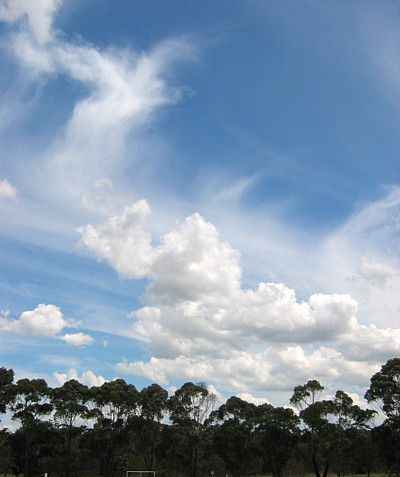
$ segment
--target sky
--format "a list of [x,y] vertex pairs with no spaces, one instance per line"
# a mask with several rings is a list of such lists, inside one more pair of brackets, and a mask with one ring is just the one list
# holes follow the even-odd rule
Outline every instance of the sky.
[[145,1],[75,0],[0,0],[0,366],[13,367],[18,377],[44,376],[53,387],[73,378],[92,386],[120,376],[140,388],[155,381],[171,390],[187,381],[204,382],[220,396],[240,395],[255,402],[286,403],[294,386],[316,377],[332,392],[343,388],[361,402],[372,374],[400,351],[400,196],[399,137],[400,105],[400,9],[398,2],[360,0],[321,2],[314,0]]

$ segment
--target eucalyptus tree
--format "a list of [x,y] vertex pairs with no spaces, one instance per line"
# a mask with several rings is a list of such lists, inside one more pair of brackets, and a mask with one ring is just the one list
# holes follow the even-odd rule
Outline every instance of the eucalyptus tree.
[[389,360],[382,366],[380,371],[376,373],[371,377],[370,386],[365,395],[368,402],[373,403],[378,403],[380,406],[387,419],[387,423],[395,429],[400,430],[400,358],[394,358]]
[[334,424],[334,433],[335,441],[334,445],[335,451],[335,459],[334,466],[337,474],[340,475],[351,469],[354,461],[354,442],[358,440],[360,444],[360,436],[365,435],[365,431],[370,431],[370,425],[375,416],[376,412],[370,409],[363,409],[353,403],[353,399],[342,390],[337,391],[333,400],[333,405],[332,412],[329,417],[330,421]]
[[12,398],[11,389],[12,391],[12,385],[14,378],[14,373],[12,369],[7,369],[3,367],[0,370],[0,414],[4,414],[7,410],[7,406]]
[[312,466],[316,477],[326,477],[334,464],[339,475],[342,470],[345,451],[349,446],[349,439],[351,431],[368,428],[369,423],[374,416],[375,412],[368,409],[364,410],[354,404],[352,398],[342,391],[337,391],[333,399],[318,400],[324,388],[318,381],[308,381],[305,385],[296,387],[290,402],[300,409],[300,417],[304,425],[303,440],[307,443]]
[[53,407],[50,401],[51,390],[44,379],[20,379],[10,388],[10,409],[12,413],[12,419],[20,422],[24,438],[23,468],[25,477],[30,477],[34,455],[38,453],[38,447],[43,443],[47,441],[38,439],[46,432],[49,431],[49,424],[42,421],[45,417],[51,414]]
[[[207,428],[206,423],[210,413],[214,410],[216,402],[216,396],[208,391],[207,387],[202,383],[196,384],[189,382],[182,385],[168,400],[168,406],[169,416],[176,432],[176,437],[179,441],[180,445],[184,445],[187,449],[185,453],[188,457],[189,473],[191,477],[196,477],[198,473],[200,454],[206,433]],[[171,449],[173,453],[179,452],[179,448]]]
[[250,463],[254,461],[256,454],[256,449],[254,437],[254,431],[257,424],[257,408],[254,404],[246,402],[238,397],[231,397],[215,411],[210,415],[209,422],[213,427],[213,434],[215,451],[224,462],[227,470],[234,477],[239,476],[246,472],[250,467]]
[[392,473],[400,474],[400,454],[399,450],[400,446],[400,358],[394,358],[389,360],[382,366],[380,371],[376,373],[371,377],[370,386],[365,395],[368,402],[379,405],[386,418],[379,435],[384,440],[384,450],[388,450],[387,454],[387,463]]
[[267,403],[258,406],[257,409],[256,427],[257,447],[263,459],[263,471],[271,471],[273,477],[282,477],[284,470],[293,454],[300,437],[300,431],[299,429],[300,419],[297,415],[291,408],[275,407]]
[[[51,401],[54,410],[53,419],[58,429],[60,429],[64,443],[61,452],[64,461],[65,475],[69,477],[75,466],[75,460],[79,459],[78,444],[77,440],[86,426],[82,426],[89,414],[88,403],[90,396],[88,387],[75,380],[69,380],[59,387],[55,388],[51,391]],[[79,422],[82,425],[78,426]]]
[[91,388],[89,393],[90,399],[90,409],[87,416],[95,420],[93,429],[88,436],[88,444],[93,456],[98,456],[101,475],[112,475],[124,467],[128,456],[130,446],[129,435],[127,424],[129,418],[138,414],[140,409],[140,405],[139,394],[135,386],[127,383],[122,379],[117,379],[113,381],[107,382],[100,386]]
[[138,399],[140,412],[136,415],[130,417],[128,423],[133,435],[135,453],[142,456],[144,467],[149,470],[155,469],[158,463],[157,456],[157,451],[161,445],[163,426],[162,422],[167,413],[168,392],[156,383],[142,389],[138,395]]
[[[0,370],[0,415],[5,413],[7,411],[7,407],[12,397],[11,393],[13,380],[14,380],[14,374],[13,370],[2,367]],[[12,460],[10,446],[10,435],[7,429],[0,429],[0,473],[8,473]]]
[[[293,395],[290,399],[290,404],[295,407],[300,411],[300,416],[305,426],[303,433],[303,440],[307,442],[310,457],[313,469],[315,473],[316,477],[321,477],[320,462],[319,462],[325,437],[323,437],[324,432],[327,421],[322,417],[326,412],[324,404],[319,403],[318,398],[325,388],[316,380],[309,380],[306,384],[297,386],[294,389]],[[325,463],[324,477],[327,475],[329,465]],[[303,453],[303,458],[308,458]]]

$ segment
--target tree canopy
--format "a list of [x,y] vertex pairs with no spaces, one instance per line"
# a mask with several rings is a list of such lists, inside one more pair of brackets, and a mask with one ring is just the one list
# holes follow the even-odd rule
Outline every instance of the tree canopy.
[[365,395],[369,403],[378,403],[383,417],[377,421],[377,411],[356,404],[351,395],[340,389],[331,395],[318,380],[313,379],[295,387],[287,407],[277,407],[267,402],[258,405],[235,396],[220,402],[204,383],[186,382],[172,394],[156,383],[139,390],[122,379],[106,382],[102,386],[88,387],[73,379],[53,389],[42,379],[20,379],[14,383],[14,371],[0,367],[0,414],[15,423],[14,432],[4,428],[0,431],[0,472],[31,477],[47,473],[53,476],[72,477],[83,475],[111,477],[120,476],[128,469],[155,470],[164,476],[227,476],[238,477],[253,474],[269,474],[275,477],[308,473],[321,477],[336,473],[339,477],[349,473],[392,472],[399,471],[400,415],[400,358],[393,358],[383,365],[380,371],[372,376],[370,386]]

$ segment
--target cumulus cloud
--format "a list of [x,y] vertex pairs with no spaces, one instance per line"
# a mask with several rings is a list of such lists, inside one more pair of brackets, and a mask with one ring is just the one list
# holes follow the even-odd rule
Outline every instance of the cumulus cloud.
[[60,336],[60,333],[67,327],[73,325],[64,319],[64,315],[60,308],[54,305],[48,304],[40,304],[33,310],[29,310],[22,312],[18,318],[14,319],[11,317],[9,312],[0,312],[0,332],[7,332],[14,333],[19,335],[39,337],[58,338],[62,339],[67,344],[77,347],[86,346],[92,344],[94,340],[91,336],[80,332],[67,334]]
[[244,401],[257,405],[257,406],[262,404],[269,403],[269,401],[266,397],[258,396],[254,396],[253,394],[246,392],[242,392],[244,393],[240,393],[236,396],[238,397]]
[[17,195],[17,191],[15,187],[6,180],[8,179],[2,179],[4,180],[0,180],[0,199],[15,199]]
[[62,337],[62,340],[66,342],[68,344],[77,347],[82,347],[90,345],[94,342],[94,339],[89,335],[79,332],[80,333],[66,334]]
[[166,384],[182,379],[203,381],[239,392],[278,390],[288,390],[296,383],[312,377],[318,377],[331,383],[346,381],[354,386],[361,386],[377,368],[377,360],[399,349],[398,330],[388,330],[359,324],[357,302],[347,294],[313,294],[306,300],[298,299],[294,290],[281,283],[261,282],[254,288],[245,288],[242,283],[239,253],[221,238],[216,228],[197,213],[190,216],[161,238],[158,244],[154,244],[150,235],[146,234],[146,267],[142,267],[143,234],[148,224],[133,214],[128,226],[126,222],[127,211],[136,209],[143,202],[138,202],[100,225],[91,225],[81,230],[83,244],[100,259],[104,260],[125,276],[147,278],[149,282],[146,294],[146,305],[132,313],[133,323],[127,334],[146,343],[153,356],[148,361],[122,362],[117,365],[119,372],[139,376]]
[[96,227],[89,225],[80,230],[82,237],[82,244],[89,249],[101,260],[105,261],[119,271],[119,273],[131,278],[141,278],[147,275],[153,259],[153,252],[150,233],[143,226],[146,218],[150,213],[150,208],[146,201],[142,200],[125,209],[121,215],[109,218],[105,224]]
[[91,370],[87,370],[80,374],[78,373],[76,369],[72,368],[65,373],[59,372],[55,372],[53,375],[58,385],[62,386],[65,382],[73,379],[78,381],[85,385],[90,387],[95,386],[100,386],[106,382],[106,380],[102,375],[97,375]]
[[7,314],[0,315],[0,331],[5,331],[25,335],[36,336],[53,337],[59,334],[68,324],[61,311],[57,306],[53,305],[39,304],[34,310],[24,311],[18,319],[11,319]]
[[126,208],[121,215],[112,217],[105,223],[97,226],[89,225],[81,230],[81,242],[100,259],[106,261],[124,276],[137,278],[152,277],[153,282],[149,292],[160,300],[179,302],[201,298],[212,301],[213,297],[220,296],[228,297],[239,288],[240,278],[240,268],[238,264],[238,253],[220,239],[217,231],[213,225],[207,222],[198,214],[191,215],[176,229],[164,235],[158,248],[152,245],[151,236],[145,227],[145,219],[150,215],[150,209],[146,201],[140,201]]
[[340,383],[354,386],[361,386],[368,380],[371,374],[379,369],[377,365],[364,362],[348,360],[343,354],[332,348],[321,347],[308,353],[300,346],[295,346],[272,346],[262,352],[231,351],[231,355],[224,358],[208,356],[199,357],[179,356],[171,359],[152,357],[149,361],[125,362],[118,363],[117,370],[124,374],[141,376],[151,381],[156,381],[165,384],[175,380],[191,380],[204,381],[238,393],[243,392],[290,391],[296,383],[300,383],[314,376],[331,385]]

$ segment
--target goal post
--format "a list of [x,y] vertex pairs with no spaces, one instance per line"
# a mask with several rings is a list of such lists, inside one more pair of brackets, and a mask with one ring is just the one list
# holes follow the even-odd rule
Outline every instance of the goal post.
[[151,470],[152,471],[146,470],[127,470],[126,473],[125,477],[156,477],[156,472]]

